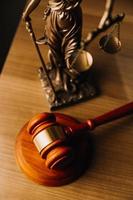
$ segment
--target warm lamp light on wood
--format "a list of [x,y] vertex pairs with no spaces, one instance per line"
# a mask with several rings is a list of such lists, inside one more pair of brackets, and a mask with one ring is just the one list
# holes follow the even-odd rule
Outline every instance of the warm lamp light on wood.
[[132,102],[102,115],[93,119],[90,119],[82,123],[71,117],[70,116],[58,113],[45,113],[39,114],[32,118],[21,130],[17,138],[16,145],[16,156],[17,162],[26,175],[36,182],[44,185],[51,186],[57,186],[66,184],[71,182],[80,176],[87,168],[92,155],[92,146],[89,132],[96,127],[120,118],[133,113],[133,102]]

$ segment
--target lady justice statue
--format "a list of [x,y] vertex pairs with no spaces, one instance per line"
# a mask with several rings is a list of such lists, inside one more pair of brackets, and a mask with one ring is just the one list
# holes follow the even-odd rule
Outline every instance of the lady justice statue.
[[[82,11],[80,5],[82,0],[49,0],[46,9],[44,10],[45,28],[44,35],[41,39],[37,40],[33,31],[31,21],[30,15],[39,4],[41,0],[31,0],[27,6],[23,14],[23,19],[25,20],[27,28],[30,33],[35,44],[36,49],[39,55],[40,59],[42,63],[42,67],[39,71],[44,90],[50,104],[51,109],[55,109],[59,107],[75,103],[95,96],[96,91],[91,80],[90,69],[93,60],[91,55],[85,49],[86,45],[88,45],[99,33],[104,31],[114,24],[122,20],[124,16],[123,15],[119,15],[113,19],[111,14],[113,9],[114,0],[107,0],[104,13],[101,19],[97,29],[88,34],[87,39],[81,42],[82,30]],[[40,52],[39,47],[40,44],[45,44],[49,46],[48,56],[49,62],[46,66]]]

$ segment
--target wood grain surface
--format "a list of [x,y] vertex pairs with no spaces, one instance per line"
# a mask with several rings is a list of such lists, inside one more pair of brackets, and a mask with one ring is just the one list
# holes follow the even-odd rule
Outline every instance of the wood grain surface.
[[[83,176],[71,184],[65,186],[52,188],[38,185],[31,181],[24,175],[16,164],[15,157],[15,147],[16,137],[22,126],[34,115],[44,111],[48,113],[49,109],[47,101],[43,95],[39,80],[37,76],[37,70],[40,65],[39,61],[28,34],[25,30],[25,25],[21,21],[19,26],[4,67],[0,82],[0,122],[0,200],[49,200],[80,200],[84,199],[89,200],[133,200],[133,116],[131,116],[98,128],[94,131],[95,153],[95,157],[90,167]],[[98,48],[99,37],[89,48],[94,58],[95,74],[96,80],[99,87],[100,93],[96,98],[77,105],[60,110],[61,113],[68,114],[82,121],[86,119],[95,117],[101,114],[126,103],[133,100],[133,60],[132,56],[133,48],[133,18],[132,14],[133,0],[117,0],[116,5],[117,7],[114,12],[125,11],[126,17],[121,29],[122,50],[116,55],[112,55],[106,54]],[[102,13],[103,6],[105,1],[92,0],[84,0],[82,4],[84,12],[84,27],[83,36],[86,36],[87,32],[93,28],[98,24],[99,18]],[[42,1],[39,7],[33,15],[33,25],[38,36],[41,37],[44,29],[42,17],[43,13],[43,8],[47,3]],[[46,60],[47,47],[41,47]]]

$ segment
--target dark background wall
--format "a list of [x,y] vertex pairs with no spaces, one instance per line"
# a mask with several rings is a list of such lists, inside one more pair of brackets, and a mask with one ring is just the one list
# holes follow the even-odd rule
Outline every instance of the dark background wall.
[[25,4],[26,0],[1,0],[0,5],[0,73],[2,70],[2,68],[7,54],[12,40],[15,32],[21,15]]

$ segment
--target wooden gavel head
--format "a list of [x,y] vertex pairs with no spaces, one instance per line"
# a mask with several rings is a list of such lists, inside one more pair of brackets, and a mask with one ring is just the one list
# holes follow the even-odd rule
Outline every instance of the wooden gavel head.
[[71,164],[71,163],[74,159],[74,151],[73,147],[69,144],[68,140],[68,136],[64,129],[61,125],[56,122],[56,118],[54,114],[52,113],[43,113],[37,115],[30,120],[28,124],[27,129],[28,133],[31,135],[33,143],[34,143],[41,156],[45,161],[46,166],[50,169],[59,169],[63,167],[63,168]]

